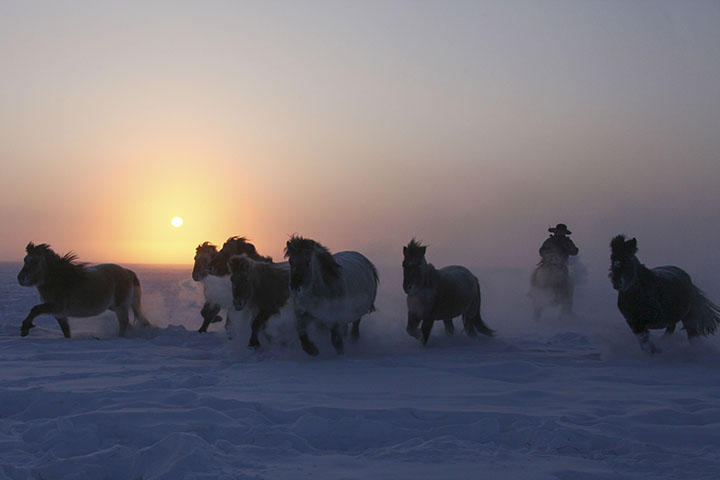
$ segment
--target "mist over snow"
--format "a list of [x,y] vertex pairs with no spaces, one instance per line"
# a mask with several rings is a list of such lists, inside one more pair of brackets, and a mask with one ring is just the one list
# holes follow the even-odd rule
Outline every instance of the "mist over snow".
[[[117,339],[117,324],[112,313],[89,319],[70,319],[75,338],[65,341],[54,319],[41,316],[28,337],[19,337],[19,324],[36,300],[35,290],[18,286],[15,278],[20,264],[0,264],[0,466],[0,477],[12,479],[129,479],[226,479],[505,478],[564,479],[715,478],[720,467],[720,391],[717,369],[720,359],[720,339],[710,336],[690,345],[681,330],[671,337],[652,334],[664,353],[652,357],[643,353],[614,305],[615,294],[600,267],[587,266],[588,276],[576,287],[575,317],[568,318],[551,309],[538,321],[533,321],[528,296],[530,269],[473,268],[481,283],[484,321],[497,332],[496,337],[471,340],[458,331],[447,337],[438,321],[426,348],[405,333],[406,312],[399,265],[379,265],[380,281],[376,312],[363,319],[359,344],[347,344],[344,356],[336,356],[325,331],[310,331],[321,353],[310,359],[301,349],[288,311],[267,325],[275,338],[258,351],[248,350],[249,324],[238,320],[229,341],[222,324],[212,324],[207,334],[200,334],[201,285],[190,279],[190,269],[135,267],[144,289],[144,308],[155,329],[134,328],[127,339]],[[703,286],[717,298],[718,283]]]

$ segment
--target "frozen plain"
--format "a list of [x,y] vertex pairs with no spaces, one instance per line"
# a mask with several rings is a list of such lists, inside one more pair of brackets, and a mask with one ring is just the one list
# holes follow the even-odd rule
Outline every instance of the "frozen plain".
[[[447,337],[438,321],[427,348],[405,334],[405,309],[398,266],[379,268],[381,279],[377,310],[362,322],[360,343],[347,346],[345,356],[335,355],[325,333],[315,332],[321,356],[309,359],[300,349],[287,318],[270,321],[278,342],[253,352],[246,348],[248,325],[239,321],[231,341],[220,324],[213,324],[208,334],[198,334],[201,287],[190,280],[190,268],[134,267],[143,286],[144,308],[155,329],[134,329],[129,338],[119,339],[113,314],[90,319],[70,319],[74,339],[64,340],[54,318],[41,317],[28,337],[19,338],[19,324],[37,299],[37,291],[17,285],[18,264],[3,263],[0,272],[0,479],[311,479],[498,478],[560,479],[717,478],[720,466],[720,338],[710,337],[690,346],[681,329],[672,338],[653,334],[664,353],[652,357],[642,353],[615,306],[615,296],[601,267],[576,292],[576,317],[563,319],[551,310],[539,321],[532,320],[526,294],[530,271],[473,269],[481,281],[484,319],[498,336],[471,340],[459,332]],[[718,285],[699,284],[715,302],[720,301]]]

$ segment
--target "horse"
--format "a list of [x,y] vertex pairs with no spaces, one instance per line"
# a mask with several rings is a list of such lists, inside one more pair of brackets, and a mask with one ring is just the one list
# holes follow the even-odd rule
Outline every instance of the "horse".
[[319,353],[318,347],[308,338],[308,327],[312,321],[330,328],[332,344],[338,354],[344,353],[343,332],[352,321],[352,332],[350,340],[354,342],[359,338],[359,325],[362,316],[375,310],[374,306],[379,278],[375,266],[365,256],[355,251],[345,251],[331,254],[328,249],[318,242],[294,234],[286,243],[285,254],[290,266],[290,287],[297,323],[297,331],[303,350],[313,357]]
[[690,340],[702,335],[714,334],[720,321],[720,307],[711,302],[699,288],[693,284],[690,275],[679,267],[673,266],[665,266],[648,269],[635,257],[638,250],[636,239],[627,240],[624,235],[616,235],[611,242],[611,263],[609,277],[613,288],[618,291],[618,307],[632,331],[638,339],[642,350],[653,354],[661,351],[650,340],[649,329],[665,329],[665,334],[672,334],[678,322],[682,323]]
[[203,319],[203,323],[198,332],[202,333],[206,332],[210,323],[222,322],[222,318],[219,314],[222,307],[224,295],[223,282],[216,277],[209,277],[209,271],[208,267],[210,262],[217,254],[217,247],[209,242],[205,242],[197,246],[194,261],[192,276],[193,281],[203,282],[203,293],[205,301],[201,310],[201,315]]
[[252,260],[247,254],[230,256],[228,266],[232,288],[233,304],[235,309],[239,311],[247,308],[252,314],[251,335],[248,346],[253,349],[260,346],[258,335],[264,328],[268,319],[279,312],[289,299],[289,289],[290,267],[288,262],[276,263]]
[[[206,332],[210,323],[221,321],[220,310],[232,308],[232,290],[227,262],[232,255],[245,253],[252,258],[259,261],[272,261],[271,257],[265,257],[258,254],[254,245],[248,242],[245,237],[235,236],[229,238],[218,252],[216,247],[206,242],[196,247],[195,265],[193,271],[193,280],[202,281],[205,299],[205,303],[200,311],[204,322],[198,331],[201,333]],[[230,334],[230,315],[227,315],[225,328]]]
[[446,333],[450,334],[454,333],[453,317],[462,316],[464,331],[469,337],[474,337],[477,331],[488,336],[493,336],[495,332],[485,324],[480,314],[481,298],[478,279],[466,267],[455,265],[437,269],[425,259],[426,247],[413,238],[403,249],[403,289],[407,296],[408,318],[406,331],[411,337],[420,338],[417,327],[421,325],[423,345],[427,344],[435,320],[443,320]]
[[21,327],[21,336],[27,336],[31,328],[35,327],[33,321],[38,315],[48,314],[55,317],[65,338],[71,338],[71,332],[67,317],[88,317],[98,315],[107,310],[115,312],[119,326],[119,336],[123,337],[129,325],[129,311],[132,310],[135,320],[146,326],[151,325],[141,310],[141,287],[137,276],[133,271],[115,264],[101,264],[88,267],[86,263],[76,262],[76,255],[71,252],[61,256],[52,250],[48,244],[35,245],[31,241],[26,247],[26,253],[23,266],[17,277],[21,286],[36,287],[43,303],[33,306]]
[[550,305],[560,305],[563,314],[572,315],[574,286],[568,271],[568,259],[558,254],[551,253],[544,256],[531,275],[531,287],[530,296],[533,302],[534,318],[540,318],[544,307]]

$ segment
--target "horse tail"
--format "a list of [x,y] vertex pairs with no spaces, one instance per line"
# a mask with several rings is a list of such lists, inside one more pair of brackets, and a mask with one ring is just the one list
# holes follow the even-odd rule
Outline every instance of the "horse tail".
[[371,306],[368,312],[369,313],[376,311],[375,302],[377,291],[377,287],[379,283],[379,275],[375,266],[372,262],[368,260],[369,265],[372,271],[373,276],[375,284],[375,292]]
[[489,336],[494,336],[494,330],[490,329],[484,322],[482,318],[480,313],[481,301],[481,296],[479,282],[475,277],[475,284],[477,296],[477,309],[474,316],[472,320],[474,328],[480,333]]
[[136,321],[140,321],[144,326],[150,326],[150,323],[145,316],[142,310],[141,303],[141,299],[142,295],[141,286],[139,280],[137,276],[133,271],[128,269],[133,285],[132,293],[131,306]]
[[703,335],[714,334],[720,321],[720,307],[707,298],[705,294],[700,289],[693,285],[695,297],[689,313],[683,323],[687,329],[689,328],[695,330],[698,334]]

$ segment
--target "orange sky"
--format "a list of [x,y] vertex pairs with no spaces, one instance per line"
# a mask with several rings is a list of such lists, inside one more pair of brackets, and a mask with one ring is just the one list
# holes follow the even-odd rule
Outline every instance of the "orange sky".
[[[661,239],[665,248],[681,249],[690,242],[701,242],[700,250],[712,253],[720,240],[716,217],[720,155],[720,57],[720,10],[715,3],[636,2],[620,3],[557,1],[541,7],[535,2],[410,2],[212,3],[182,4],[159,2],[117,5],[82,2],[6,2],[0,5],[0,158],[0,260],[20,261],[27,241],[48,242],[59,251],[76,250],[81,260],[156,263],[190,263],[197,243],[208,240],[220,244],[231,235],[247,235],[263,253],[279,258],[288,235],[297,233],[316,238],[334,250],[359,249],[382,261],[394,262],[402,245],[414,235],[435,246],[443,262],[532,265],[548,226],[568,222],[584,252],[604,261],[609,238],[620,231]],[[175,215],[186,221],[180,229],[169,225]]]

